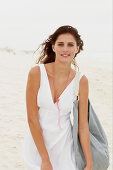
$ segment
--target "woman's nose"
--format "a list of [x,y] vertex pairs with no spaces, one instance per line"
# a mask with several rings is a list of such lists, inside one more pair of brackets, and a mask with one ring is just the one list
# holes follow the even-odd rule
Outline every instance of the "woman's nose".
[[63,50],[66,51],[68,50],[68,46],[66,45],[64,45]]

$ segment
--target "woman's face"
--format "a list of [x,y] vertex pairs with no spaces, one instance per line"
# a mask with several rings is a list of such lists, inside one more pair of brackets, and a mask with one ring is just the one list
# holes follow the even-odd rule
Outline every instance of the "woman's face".
[[55,53],[56,57],[56,60],[60,60],[62,62],[66,62],[71,63],[73,58],[74,58],[75,54],[78,52],[79,48],[76,43],[76,41],[73,35],[69,33],[67,33],[59,35],[54,45],[52,45],[52,48]]

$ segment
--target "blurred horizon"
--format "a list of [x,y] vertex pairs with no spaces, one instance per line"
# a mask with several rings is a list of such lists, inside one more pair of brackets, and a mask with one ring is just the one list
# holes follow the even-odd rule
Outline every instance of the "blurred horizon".
[[84,57],[82,58],[92,59],[97,61],[108,62],[110,63],[112,60],[112,1],[100,0],[101,1],[94,0],[96,1],[85,0],[87,1],[78,0],[80,1],[71,0],[66,2],[63,0],[62,1],[58,0],[54,0],[54,2],[51,0],[44,1],[44,0],[40,1],[34,0],[35,1],[27,0],[20,1],[14,0],[9,1],[5,0],[0,3],[0,21],[1,25],[0,34],[0,50],[3,51],[12,52],[16,53],[16,51],[35,51],[43,41],[44,41],[59,27],[63,25],[70,25],[77,28],[78,32],[81,36],[84,43],[83,50],[79,55]]

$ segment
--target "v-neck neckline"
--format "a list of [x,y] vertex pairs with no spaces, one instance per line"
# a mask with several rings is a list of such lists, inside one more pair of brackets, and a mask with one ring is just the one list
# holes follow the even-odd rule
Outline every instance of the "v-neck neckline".
[[[42,64],[44,68],[46,75],[49,88],[51,99],[53,104],[55,105],[57,102],[54,103],[52,93],[50,86],[50,84],[47,73],[46,69],[44,64]],[[76,73],[74,77],[71,81],[66,87],[63,91],[58,98],[58,99],[62,99],[61,98],[65,92],[69,87],[74,80],[76,75]]]

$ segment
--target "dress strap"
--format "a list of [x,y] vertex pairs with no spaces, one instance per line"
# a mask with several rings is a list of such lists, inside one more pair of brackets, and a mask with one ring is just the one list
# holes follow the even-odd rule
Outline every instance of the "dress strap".
[[77,97],[79,93],[79,84],[80,80],[84,74],[82,72],[78,71],[76,73],[74,85],[74,92]]
[[[45,72],[43,64],[39,63],[36,65],[40,67],[40,85],[41,85],[43,80],[44,80]],[[43,76],[43,79],[42,78]]]

